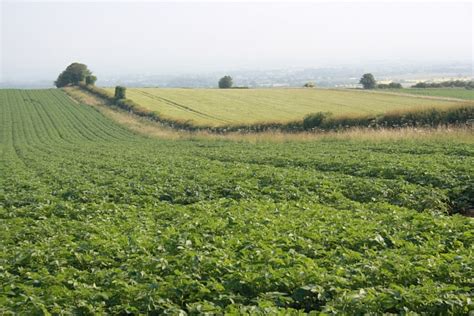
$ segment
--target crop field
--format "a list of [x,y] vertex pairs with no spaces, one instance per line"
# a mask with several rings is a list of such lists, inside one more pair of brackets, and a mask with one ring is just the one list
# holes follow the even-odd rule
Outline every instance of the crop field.
[[407,89],[402,89],[386,90],[388,91],[406,94],[412,94],[416,95],[437,97],[454,98],[468,100],[474,100],[474,90],[470,90],[463,88],[411,88]]
[[[336,115],[380,114],[388,111],[454,105],[459,103],[454,101],[426,99],[382,93],[360,91],[325,89],[170,89],[148,88],[132,88],[127,90],[127,97],[144,107],[157,112],[167,118],[184,121],[189,120],[196,125],[206,125],[217,126],[266,122],[285,122],[293,120],[300,120],[309,113],[322,112],[331,112]],[[107,90],[113,93],[113,88]]]
[[[400,140],[396,141],[324,140],[309,142],[263,143],[254,144],[221,140],[172,140],[149,138],[136,134],[104,116],[95,108],[73,102],[62,90],[0,90],[0,314],[73,314],[82,315],[105,314],[300,314],[307,313],[344,314],[383,313],[468,314],[473,308],[474,221],[455,212],[474,207],[474,143],[458,140]],[[227,92],[214,91],[224,100]],[[180,96],[185,91],[165,91]]]

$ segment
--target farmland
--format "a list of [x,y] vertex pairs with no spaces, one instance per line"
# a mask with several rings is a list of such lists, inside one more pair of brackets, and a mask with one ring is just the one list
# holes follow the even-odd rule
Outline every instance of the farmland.
[[[190,314],[210,313],[293,314],[308,312],[341,313],[389,313],[466,314],[474,308],[472,301],[474,224],[472,219],[455,213],[472,207],[474,188],[474,147],[472,139],[428,139],[385,141],[323,139],[311,142],[257,143],[199,139],[176,140],[151,138],[134,133],[103,115],[96,108],[74,102],[62,90],[0,90],[0,314]],[[165,91],[179,96],[182,91]]]
[[451,98],[463,99],[468,100],[474,100],[474,90],[470,90],[463,88],[409,88],[411,89],[407,89],[399,90],[401,89],[390,90],[393,92],[406,94],[410,94],[424,96],[440,97]]
[[[293,120],[300,120],[307,114],[317,112],[330,112],[336,115],[351,115],[380,114],[388,111],[426,108],[431,107],[445,107],[459,104],[459,102],[452,101],[427,99],[382,93],[348,90],[322,89],[169,89],[147,88],[134,88],[127,90],[127,98],[152,111],[157,111],[161,116],[171,119],[184,121],[189,120],[196,125],[222,126],[236,124],[248,124],[264,122],[285,122]],[[114,89],[108,89],[110,93]]]

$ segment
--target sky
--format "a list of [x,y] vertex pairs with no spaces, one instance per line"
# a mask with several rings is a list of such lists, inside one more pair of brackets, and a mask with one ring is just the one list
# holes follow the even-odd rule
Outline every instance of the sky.
[[230,70],[256,70],[301,67],[312,68],[342,65],[354,65],[379,61],[408,62],[473,62],[473,2],[438,1],[434,2],[355,2],[351,1],[281,2],[194,2],[69,1],[44,1],[0,0],[0,57],[1,61],[0,81],[55,79],[58,73],[73,61],[85,63],[98,77],[128,74],[170,74],[201,73]]

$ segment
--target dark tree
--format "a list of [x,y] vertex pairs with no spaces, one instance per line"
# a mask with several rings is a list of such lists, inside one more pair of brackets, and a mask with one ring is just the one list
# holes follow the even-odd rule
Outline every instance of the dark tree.
[[64,87],[71,84],[71,77],[70,73],[63,71],[58,77],[56,81],[54,83],[58,89],[59,88]]
[[394,82],[390,82],[388,85],[389,88],[394,89],[399,89],[403,88],[401,84],[399,83]]
[[123,99],[125,99],[126,95],[126,88],[122,86],[116,86],[115,89],[115,94],[114,96],[116,100]]
[[364,89],[374,89],[376,86],[376,81],[374,77],[371,73],[367,73],[363,75],[359,83],[362,84]]
[[56,87],[58,88],[70,85],[78,85],[79,83],[84,81],[86,77],[92,75],[91,71],[87,67],[85,64],[77,63],[72,63],[60,74],[55,82]]
[[96,79],[97,81],[97,77],[93,75],[89,75],[85,77],[85,81],[86,85],[95,85]]
[[314,82],[308,82],[306,83],[305,83],[303,87],[308,88],[314,88],[315,86]]
[[379,89],[401,89],[402,87],[403,86],[399,83],[391,82],[388,84],[378,84],[375,86]]
[[218,83],[219,87],[219,88],[224,89],[231,88],[233,85],[233,78],[227,75],[220,79]]
[[427,88],[428,86],[429,85],[425,82],[420,82],[416,83],[417,84],[410,86],[413,88]]

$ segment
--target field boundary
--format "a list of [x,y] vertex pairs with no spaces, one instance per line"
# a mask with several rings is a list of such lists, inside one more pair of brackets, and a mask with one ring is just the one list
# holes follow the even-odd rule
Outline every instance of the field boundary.
[[435,128],[418,128],[414,127],[402,128],[381,128],[377,129],[357,127],[345,130],[333,130],[321,132],[303,131],[295,133],[290,133],[279,130],[273,130],[257,133],[247,133],[231,132],[224,134],[211,133],[206,131],[198,131],[178,130],[146,117],[140,116],[113,105],[105,105],[102,100],[85,90],[74,87],[70,87],[63,89],[67,94],[78,102],[84,105],[92,106],[106,116],[135,133],[148,137],[177,140],[216,140],[255,143],[263,143],[302,142],[321,140],[365,140],[373,142],[378,142],[387,140],[391,141],[405,139],[448,139],[458,142],[474,144],[473,131],[470,125],[446,127],[442,126]]
[[459,105],[443,108],[432,108],[416,110],[395,111],[377,115],[343,115],[333,116],[329,113],[317,113],[309,114],[301,120],[282,122],[265,122],[249,124],[231,124],[224,126],[195,125],[192,121],[178,120],[164,117],[159,113],[146,108],[129,99],[121,99],[117,100],[106,90],[90,85],[80,85],[79,88],[89,92],[101,99],[105,105],[118,107],[139,116],[147,118],[174,129],[190,131],[204,131],[219,134],[234,132],[250,133],[272,131],[278,131],[294,133],[299,132],[338,131],[353,128],[369,128],[373,129],[384,128],[419,127],[435,128],[442,126],[467,126],[474,118],[474,103],[466,101],[459,101]]

